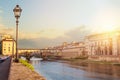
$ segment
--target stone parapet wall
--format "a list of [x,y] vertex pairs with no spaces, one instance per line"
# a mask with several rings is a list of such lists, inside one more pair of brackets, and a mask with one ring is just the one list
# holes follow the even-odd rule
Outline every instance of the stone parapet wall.
[[116,56],[110,55],[112,56],[108,55],[110,56],[104,55],[100,56],[96,55],[98,56],[95,55],[93,56],[89,56],[89,58],[87,59],[98,61],[113,61],[120,62],[120,56]]

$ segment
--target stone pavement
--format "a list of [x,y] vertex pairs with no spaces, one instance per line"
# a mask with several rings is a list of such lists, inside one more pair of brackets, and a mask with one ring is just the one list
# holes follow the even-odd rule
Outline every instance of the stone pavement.
[[10,71],[9,80],[47,80],[45,78],[41,76],[37,73],[36,72],[31,70],[25,66],[20,63],[16,63],[12,62]]

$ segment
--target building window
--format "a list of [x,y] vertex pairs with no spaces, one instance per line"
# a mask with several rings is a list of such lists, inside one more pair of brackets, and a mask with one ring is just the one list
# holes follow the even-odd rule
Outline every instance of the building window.
[[6,51],[6,49],[3,50]]
[[10,52],[10,47],[8,47],[8,51]]

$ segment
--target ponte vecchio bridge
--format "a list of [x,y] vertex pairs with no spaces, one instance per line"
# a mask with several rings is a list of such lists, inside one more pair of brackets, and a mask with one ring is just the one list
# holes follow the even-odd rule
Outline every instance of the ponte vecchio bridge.
[[61,49],[54,48],[50,48],[40,49],[30,49],[22,48],[24,49],[19,49],[18,52],[20,54],[26,54],[37,55],[41,55],[41,58],[43,56],[56,55],[61,55],[59,54],[61,51]]

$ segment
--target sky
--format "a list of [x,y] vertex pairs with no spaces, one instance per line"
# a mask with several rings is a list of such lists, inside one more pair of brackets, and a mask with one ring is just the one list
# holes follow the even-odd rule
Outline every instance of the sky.
[[85,36],[92,34],[98,33],[115,30],[119,30],[120,28],[120,0],[0,0],[0,33],[1,35],[6,34],[11,34],[15,39],[15,30],[16,28],[15,23],[15,19],[13,11],[14,7],[18,4],[22,9],[21,18],[20,16],[19,23],[19,48],[42,48],[56,46],[60,45],[64,42],[66,42],[70,43],[74,41],[79,42],[83,40]]

